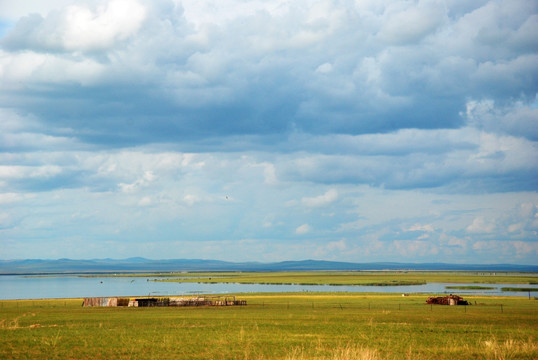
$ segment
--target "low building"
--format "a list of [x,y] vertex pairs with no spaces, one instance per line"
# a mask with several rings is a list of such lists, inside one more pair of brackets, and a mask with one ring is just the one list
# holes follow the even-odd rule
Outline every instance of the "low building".
[[173,297],[143,298],[138,298],[132,299],[128,298],[104,297],[84,298],[83,306],[92,307],[113,307],[118,306],[141,307],[163,307],[202,306],[242,306],[247,305],[246,300],[238,300],[233,296],[206,296],[202,297]]
[[450,295],[442,297],[429,297],[426,301],[427,304],[446,305],[471,305],[461,297],[457,295],[454,295],[450,294]]

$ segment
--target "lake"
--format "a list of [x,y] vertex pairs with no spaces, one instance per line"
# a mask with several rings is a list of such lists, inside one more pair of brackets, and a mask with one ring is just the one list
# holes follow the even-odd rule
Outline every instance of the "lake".
[[[529,296],[529,292],[508,292],[500,291],[502,287],[534,288],[530,296],[538,296],[538,285],[520,284],[466,284],[444,283],[430,283],[422,285],[400,286],[348,286],[320,285],[279,285],[224,283],[210,284],[193,282],[189,283],[161,282],[152,281],[153,277],[80,277],[75,275],[67,276],[38,276],[0,275],[0,300],[17,299],[72,298],[95,297],[109,297],[120,296],[124,297],[145,296],[161,296],[205,294],[249,293],[258,292],[369,292],[392,293],[427,293],[444,294],[455,293],[461,295],[495,295],[525,297]],[[446,286],[464,286],[471,285],[494,287],[490,290],[468,290],[446,289]]]

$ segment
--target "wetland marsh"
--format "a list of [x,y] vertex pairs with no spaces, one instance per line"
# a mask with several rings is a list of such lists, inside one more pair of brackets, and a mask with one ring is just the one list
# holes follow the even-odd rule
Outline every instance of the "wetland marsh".
[[195,273],[105,274],[7,275],[0,275],[0,299],[71,298],[85,297],[136,296],[167,296],[197,294],[245,293],[262,292],[349,292],[370,293],[374,292],[393,293],[448,293],[456,291],[469,295],[538,296],[538,277],[532,273],[493,273],[459,272],[387,271],[381,272],[363,271],[359,272],[327,271],[296,272],[241,272]]
[[[108,308],[82,308],[82,299],[0,300],[0,358],[13,359],[248,359],[353,359],[389,360],[408,359],[538,359],[538,303],[534,297],[463,295],[473,306],[445,306],[424,304],[429,294],[374,293],[326,292],[290,292],[286,293],[241,293],[240,298],[246,300],[248,305],[239,307],[141,308],[114,307]],[[232,278],[256,281],[274,280],[286,283],[307,278],[321,282],[354,282],[358,279],[344,274],[298,273],[281,274],[280,278],[272,274],[198,274],[193,280],[203,282]],[[494,280],[528,287],[535,277],[530,274],[512,274],[500,277],[490,277],[480,283],[498,284]],[[456,281],[471,284],[482,278],[477,275],[421,274],[427,281]],[[406,280],[418,274],[403,274],[366,274],[362,281],[375,279],[390,282],[396,279]],[[172,279],[168,276],[150,276],[149,278]],[[132,277],[145,280],[148,274]],[[113,279],[132,279],[123,275]],[[166,282],[159,282],[163,285],[177,285]],[[94,281],[100,278],[86,277]]]

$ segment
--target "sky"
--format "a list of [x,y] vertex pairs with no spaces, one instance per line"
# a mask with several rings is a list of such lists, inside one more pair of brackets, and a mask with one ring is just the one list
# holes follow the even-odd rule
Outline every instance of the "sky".
[[264,262],[310,259],[358,262],[538,263],[538,3],[534,0],[182,0],[0,0],[0,259],[72,259],[144,257],[154,259],[190,258]]

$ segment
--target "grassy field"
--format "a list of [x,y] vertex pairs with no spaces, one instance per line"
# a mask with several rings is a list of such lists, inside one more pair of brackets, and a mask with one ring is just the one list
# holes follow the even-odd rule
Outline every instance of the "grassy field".
[[512,297],[466,297],[473,306],[431,306],[425,304],[426,295],[413,295],[406,297],[394,294],[301,293],[297,294],[245,294],[238,297],[249,301],[247,306],[225,307],[157,308],[81,308],[82,299],[0,301],[0,359],[295,359],[538,359],[538,301]]
[[[396,285],[417,285],[434,282],[465,283],[499,283],[522,284],[538,284],[538,278],[535,274],[479,272],[432,272],[410,271],[366,271],[362,272],[321,271],[317,272],[247,272],[225,273],[199,273],[175,274],[158,274],[161,276],[155,276],[155,281],[187,282],[222,283],[246,283],[269,284],[336,285],[369,285],[373,286]],[[174,276],[181,276],[181,278],[174,278]]]

